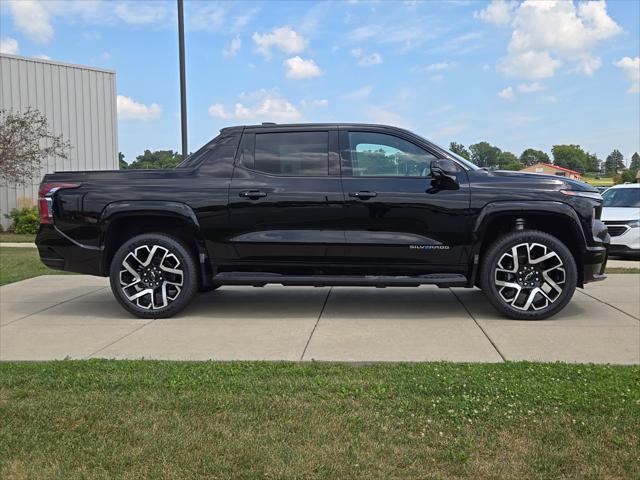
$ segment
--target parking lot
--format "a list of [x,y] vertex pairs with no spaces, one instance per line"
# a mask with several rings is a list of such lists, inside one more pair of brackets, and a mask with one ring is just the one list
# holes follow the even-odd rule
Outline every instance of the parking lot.
[[571,303],[555,318],[537,322],[515,321],[499,317],[480,291],[463,289],[411,288],[360,288],[226,287],[200,296],[183,313],[171,319],[143,320],[131,317],[113,300],[107,279],[87,276],[42,276],[0,287],[0,360],[36,360],[92,358],[199,360],[260,360],[372,362],[379,361],[417,361],[498,362],[509,360],[555,361],[624,364],[640,364],[640,274],[613,274],[605,281],[577,291]]

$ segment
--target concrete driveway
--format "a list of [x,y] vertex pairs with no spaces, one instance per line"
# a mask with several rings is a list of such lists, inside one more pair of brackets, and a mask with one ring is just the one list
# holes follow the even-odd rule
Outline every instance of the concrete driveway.
[[480,291],[463,289],[411,288],[363,288],[227,287],[199,296],[188,309],[175,318],[160,320],[143,320],[131,317],[112,298],[107,279],[87,276],[44,276],[0,287],[0,360],[42,360],[72,358],[93,358],[199,360],[229,360],[414,361],[500,362],[506,360],[521,360],[640,364],[640,274],[619,274],[577,292],[567,308],[553,319],[539,322],[514,321],[499,317]]

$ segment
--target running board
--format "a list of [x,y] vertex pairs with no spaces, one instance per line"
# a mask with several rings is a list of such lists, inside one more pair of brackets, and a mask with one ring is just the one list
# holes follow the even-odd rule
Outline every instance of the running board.
[[460,274],[431,274],[416,276],[354,276],[332,275],[312,275],[308,276],[286,275],[267,273],[239,272],[221,272],[213,277],[213,285],[244,285],[260,287],[270,284],[280,284],[286,286],[313,286],[317,287],[334,286],[364,286],[381,288],[390,287],[416,287],[422,285],[436,285],[442,288],[453,286],[463,287],[467,285],[467,277]]

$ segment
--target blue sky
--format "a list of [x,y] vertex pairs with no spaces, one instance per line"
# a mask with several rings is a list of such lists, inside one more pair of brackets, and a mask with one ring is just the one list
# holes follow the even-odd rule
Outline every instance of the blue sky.
[[[192,152],[227,125],[265,122],[374,122],[403,126],[444,145],[453,140],[467,145],[485,140],[518,155],[527,147],[549,151],[554,143],[576,143],[603,158],[616,147],[628,158],[640,148],[640,2],[631,0],[601,2],[507,1],[480,1],[283,2],[213,2],[185,0],[189,137]],[[175,1],[1,1],[0,17],[1,51],[113,69],[117,71],[119,148],[130,162],[145,149],[180,149],[179,97],[176,10]]]

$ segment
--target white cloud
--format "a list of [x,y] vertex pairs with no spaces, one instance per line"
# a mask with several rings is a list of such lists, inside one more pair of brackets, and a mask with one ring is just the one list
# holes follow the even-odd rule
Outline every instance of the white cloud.
[[597,70],[601,67],[602,63],[601,59],[590,54],[586,54],[580,58],[580,59],[573,70],[574,72],[581,73],[591,76]]
[[302,117],[300,113],[293,104],[286,99],[275,92],[271,92],[263,90],[253,92],[239,94],[241,99],[251,100],[254,103],[250,106],[238,101],[234,106],[233,112],[227,111],[225,107],[221,104],[214,104],[210,106],[208,111],[211,116],[227,119],[232,119],[266,121],[295,121]]
[[292,79],[303,79],[312,78],[321,75],[322,72],[313,59],[305,60],[299,56],[295,56],[284,61],[283,63],[287,69],[286,73],[286,77]]
[[498,71],[508,76],[520,76],[533,79],[539,79],[548,78],[554,76],[556,70],[563,62],[552,58],[548,52],[540,52],[531,50],[509,55],[501,60],[498,65]]
[[440,71],[444,70],[449,69],[455,66],[455,62],[441,61],[443,62],[439,62],[428,65],[426,68],[427,71]]
[[371,106],[365,111],[368,121],[375,123],[409,128],[410,126],[404,117],[392,111],[376,106]]
[[224,119],[228,119],[232,117],[232,115],[226,111],[224,105],[217,103],[218,104],[213,104],[209,107],[208,112],[211,116],[218,117]]
[[517,1],[493,0],[486,8],[480,11],[474,12],[474,17],[483,20],[483,21],[497,25],[505,25],[511,22],[514,10],[518,7]]
[[526,83],[519,84],[517,87],[517,90],[522,93],[529,93],[541,91],[545,88],[538,82],[533,82],[528,84]]
[[357,66],[367,67],[372,66],[383,63],[383,59],[381,55],[375,52],[370,54],[365,53],[363,49],[359,48],[355,48],[351,50],[351,55],[357,59],[358,59]]
[[[565,63],[572,64],[575,72],[591,75],[601,66],[602,61],[591,53],[591,49],[600,42],[622,32],[621,27],[608,15],[605,2],[580,2],[577,7],[570,1],[548,1],[526,0],[513,10],[513,15],[500,17],[500,22],[495,21],[491,22],[502,25],[509,24],[513,30],[507,49],[507,56],[499,62],[498,69],[504,75],[535,79],[551,77],[555,74],[556,69]],[[496,9],[506,9],[504,2],[493,2],[483,12],[492,7]],[[477,17],[488,20],[479,13]]]
[[219,30],[224,26],[227,9],[226,5],[218,3],[208,2],[184,2],[188,9],[185,13],[185,20],[190,30],[213,31]]
[[444,78],[444,76],[440,74],[436,74],[438,75],[433,75],[429,78],[433,81],[438,82],[443,80]]
[[33,57],[36,58],[46,60],[52,60],[50,59],[52,58],[45,54],[38,54]]
[[134,24],[150,24],[157,23],[166,19],[168,15],[168,11],[165,5],[160,3],[136,2],[118,2],[113,10],[116,16],[127,23]]
[[627,91],[630,93],[640,93],[640,57],[625,57],[614,63],[616,64],[614,65],[622,69],[626,74],[631,84]]
[[557,101],[557,97],[553,95],[547,95],[543,97],[543,100],[548,103],[556,103]]
[[271,57],[271,49],[274,47],[287,54],[296,54],[304,51],[308,43],[307,39],[287,26],[273,29],[271,33],[264,34],[254,33],[252,38],[257,47],[258,52],[268,59]]
[[231,41],[227,47],[223,50],[223,55],[227,57],[234,56],[237,54],[240,49],[242,45],[242,43],[241,38],[238,36],[231,40]]
[[501,98],[508,101],[512,101],[515,99],[515,95],[512,87],[508,86],[499,92],[498,95]]
[[365,85],[365,86],[350,92],[345,93],[342,98],[350,100],[361,100],[365,99],[370,96],[374,88],[370,85]]
[[19,45],[17,40],[13,38],[7,37],[2,37],[0,40],[0,53],[12,55],[17,55],[19,52]]
[[54,30],[50,22],[50,17],[48,12],[44,7],[42,3],[36,0],[22,0],[20,1],[15,0],[7,2],[10,14],[17,29],[23,33],[29,38],[35,42],[44,44],[50,41],[54,34]]
[[314,99],[309,101],[303,100],[299,104],[304,108],[323,108],[327,107],[329,103],[327,99]]
[[147,105],[137,102],[130,97],[119,95],[117,97],[117,111],[119,120],[125,119],[150,120],[159,117],[162,111],[161,107],[156,103],[152,103],[151,105]]

